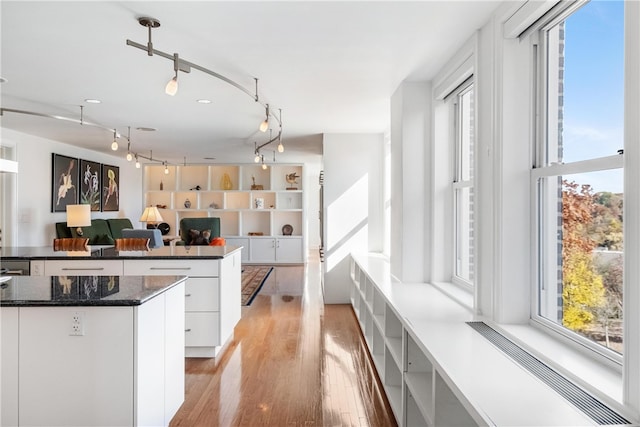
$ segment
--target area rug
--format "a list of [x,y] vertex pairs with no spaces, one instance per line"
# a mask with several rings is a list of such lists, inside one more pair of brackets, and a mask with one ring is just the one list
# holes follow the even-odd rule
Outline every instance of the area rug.
[[242,290],[241,297],[241,303],[244,307],[250,305],[268,277],[273,270],[273,267],[269,266],[242,266],[241,283]]

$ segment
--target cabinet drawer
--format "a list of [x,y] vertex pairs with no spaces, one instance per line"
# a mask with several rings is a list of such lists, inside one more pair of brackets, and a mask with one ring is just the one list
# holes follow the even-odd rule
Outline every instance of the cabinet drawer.
[[219,260],[196,260],[174,259],[161,259],[157,260],[124,260],[124,275],[186,275],[192,277],[217,277],[219,270]]
[[46,260],[44,264],[44,275],[48,276],[51,275],[123,275],[123,262],[119,260],[98,260],[88,259],[86,260]]
[[219,312],[191,312],[185,314],[185,347],[208,347],[220,345],[219,328]]
[[186,281],[185,296],[185,311],[189,312],[193,311],[197,312],[210,311],[219,311],[219,278],[197,278],[191,277]]

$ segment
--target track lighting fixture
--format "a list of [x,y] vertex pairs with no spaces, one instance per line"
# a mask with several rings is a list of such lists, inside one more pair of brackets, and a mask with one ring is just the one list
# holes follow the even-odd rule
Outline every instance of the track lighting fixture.
[[114,129],[114,134],[113,141],[111,145],[111,149],[114,151],[117,151],[119,146],[118,147],[117,137],[117,133]]
[[141,169],[141,165],[138,159],[138,155],[136,153],[135,158],[135,167],[139,169],[140,167]]
[[281,140],[280,139],[277,147],[277,149],[279,153],[283,153],[284,151],[284,147]]
[[175,76],[166,84],[165,88],[165,92],[167,95],[174,96],[177,92],[178,88],[178,84],[177,80],[178,74],[176,70]]
[[266,104],[266,116],[264,121],[260,124],[259,129],[262,132],[266,132],[266,131],[269,127],[269,104]]
[[164,173],[166,175],[170,174],[169,173],[169,170],[167,165],[166,162],[163,162],[164,166],[165,166]]
[[128,140],[127,147],[127,153],[126,157],[127,161],[131,162],[133,158],[133,156],[131,152],[131,145],[130,130],[130,126],[128,127],[127,142]]
[[[148,17],[140,17],[138,20],[139,24],[148,29],[148,41],[146,45],[126,39],[126,45],[137,48],[146,52],[148,56],[152,56],[156,55],[173,61],[175,75],[165,88],[165,92],[170,95],[175,95],[178,88],[177,80],[178,76],[178,71],[189,73],[192,68],[221,80],[233,86],[242,91],[251,97],[253,101],[259,103],[265,107],[265,119],[260,124],[258,129],[262,132],[266,132],[272,122],[271,118],[278,122],[278,135],[259,147],[258,146],[255,153],[257,158],[261,147],[277,140],[280,141],[282,133],[282,124],[281,117],[276,117],[271,111],[270,105],[260,102],[258,92],[258,79],[254,77],[255,85],[255,93],[234,81],[216,72],[189,61],[180,58],[176,52],[172,55],[154,48],[152,41],[152,29],[160,27],[160,21],[154,18]],[[281,153],[284,150],[281,142],[278,149]],[[256,164],[260,161],[256,159]]]

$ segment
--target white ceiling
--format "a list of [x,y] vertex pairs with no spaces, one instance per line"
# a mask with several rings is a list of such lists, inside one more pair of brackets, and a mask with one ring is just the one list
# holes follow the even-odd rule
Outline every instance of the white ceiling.
[[[154,48],[215,71],[254,92],[254,77],[259,78],[259,100],[282,112],[283,138],[287,157],[300,152],[320,153],[319,134],[331,132],[383,132],[388,129],[390,96],[403,80],[430,80],[448,58],[487,20],[498,3],[485,1],[270,2],[166,1],[111,2],[93,1],[2,1],[1,6],[1,53],[0,76],[8,80],[0,85],[2,107],[80,119],[80,105],[84,106],[83,120],[114,129],[126,137],[130,126],[132,151],[175,162],[201,163],[206,156],[222,161],[232,153],[245,152],[247,161],[252,160],[254,143],[263,144],[270,134],[257,131],[265,115],[264,108],[243,91],[198,70],[179,74],[179,92],[173,97],[164,94],[164,85],[173,75],[173,62],[126,45],[127,39],[146,45],[148,29],[138,24],[137,17],[148,16],[158,19],[162,25],[151,33]],[[114,136],[104,129],[42,117],[5,112],[1,119],[2,128],[9,128],[108,153]],[[120,138],[120,153],[126,154],[126,139]],[[100,99],[102,104],[86,104],[86,98]],[[211,99],[211,105],[198,104],[196,99]],[[157,128],[156,132],[141,132],[138,127]],[[273,151],[275,143],[265,148]]]

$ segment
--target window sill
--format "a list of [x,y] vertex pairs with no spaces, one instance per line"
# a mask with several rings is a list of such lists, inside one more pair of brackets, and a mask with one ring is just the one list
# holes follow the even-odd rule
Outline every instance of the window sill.
[[474,304],[474,297],[473,293],[457,285],[450,282],[431,282],[432,286],[433,285],[450,298],[454,300],[466,308],[473,312]]
[[[623,381],[620,367],[608,365],[589,354],[591,352],[582,348],[576,348],[555,337],[553,333],[549,333],[529,324],[496,324],[490,324],[510,339],[553,368],[603,401],[623,414],[625,413],[623,402]],[[449,282],[433,282],[432,284],[449,297],[473,312],[474,302],[473,293]]]
[[494,326],[508,337],[538,358],[593,394],[607,404],[624,414],[623,397],[623,381],[620,369],[607,365],[581,350],[559,340],[551,334],[541,330],[532,325],[514,324],[499,324]]

